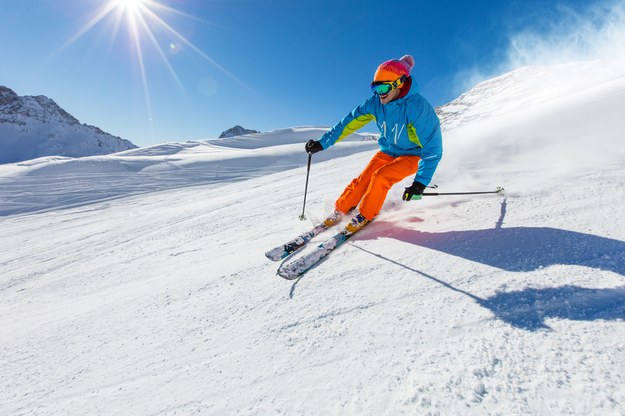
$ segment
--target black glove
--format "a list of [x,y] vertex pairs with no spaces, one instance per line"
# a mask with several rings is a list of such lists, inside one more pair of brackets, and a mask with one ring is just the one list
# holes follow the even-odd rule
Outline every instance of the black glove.
[[324,148],[319,141],[311,140],[310,140],[306,143],[305,148],[306,152],[311,155],[321,151],[325,149]]
[[410,187],[406,187],[402,199],[404,201],[417,200],[421,200],[423,192],[426,186],[419,182],[415,181]]

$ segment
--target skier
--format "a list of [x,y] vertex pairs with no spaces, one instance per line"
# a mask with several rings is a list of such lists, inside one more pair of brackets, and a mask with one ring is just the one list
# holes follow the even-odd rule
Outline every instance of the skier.
[[374,75],[371,85],[374,95],[346,116],[318,140],[309,140],[305,146],[306,153],[313,154],[326,149],[375,119],[381,134],[378,142],[380,149],[373,157],[358,177],[352,180],[335,203],[335,211],[323,222],[327,227],[339,222],[343,216],[358,206],[358,211],[345,228],[349,233],[356,233],[379,214],[388,192],[393,185],[414,173],[415,175],[412,185],[406,188],[401,199],[405,201],[420,199],[425,187],[429,184],[442,156],[442,138],[439,119],[430,103],[418,93],[418,87],[410,73],[415,64],[412,56],[406,55],[401,58],[389,60],[379,65]]

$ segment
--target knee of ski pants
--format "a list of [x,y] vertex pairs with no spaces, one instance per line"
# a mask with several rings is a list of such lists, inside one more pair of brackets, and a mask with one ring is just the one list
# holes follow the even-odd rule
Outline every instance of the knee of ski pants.
[[410,155],[411,156],[401,156],[375,171],[370,181],[369,187],[360,205],[360,211],[367,219],[371,220],[380,213],[379,212],[383,205],[389,190],[392,186],[407,177],[415,174],[418,169],[419,157]]

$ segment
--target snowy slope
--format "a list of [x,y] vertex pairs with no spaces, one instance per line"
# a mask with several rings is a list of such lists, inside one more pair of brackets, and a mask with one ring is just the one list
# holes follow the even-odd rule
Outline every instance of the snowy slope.
[[128,141],[107,133],[94,126],[83,124],[60,107],[50,98],[43,96],[19,96],[12,90],[0,85],[0,163],[12,163],[44,156],[58,156],[79,157],[91,155],[104,155],[137,147]]
[[490,117],[535,106],[549,101],[574,97],[584,90],[592,90],[602,84],[607,84],[623,77],[623,63],[608,61],[591,61],[587,62],[574,62],[553,67],[537,66],[523,67],[487,81],[480,83],[450,103],[439,108],[438,112],[443,124],[449,129],[486,117]]
[[[307,140],[317,138],[328,129],[311,127],[296,127],[230,138],[170,143],[125,151],[113,155],[78,158],[47,157],[0,166],[0,183],[4,191],[0,194],[0,215],[9,215],[55,209],[130,195],[195,185],[228,183],[288,170],[306,164],[307,158],[302,149]],[[331,154],[327,152],[316,157],[316,162],[377,148],[376,142],[371,140],[372,133],[356,133],[345,138],[343,145]]]
[[[0,343],[1,355],[0,414],[253,414],[371,414],[527,414],[622,415],[625,408],[625,222],[622,212],[625,158],[622,144],[625,66],[621,76],[562,96],[532,86],[540,74],[530,68],[514,78],[519,90],[483,90],[488,97],[514,102],[516,91],[536,105],[489,113],[478,100],[465,110],[465,122],[445,129],[446,154],[434,180],[442,191],[491,189],[500,184],[508,189],[505,197],[434,197],[417,202],[401,203],[401,185],[392,189],[381,216],[316,269],[294,283],[280,279],[263,252],[311,226],[299,221],[305,176],[303,143],[323,130],[293,128],[230,142],[209,141],[176,143],[96,158],[34,161],[0,167],[0,271]],[[315,156],[310,179],[307,214],[311,222],[321,219],[351,177],[363,167],[377,146],[356,138]],[[559,66],[548,71],[570,71]]]

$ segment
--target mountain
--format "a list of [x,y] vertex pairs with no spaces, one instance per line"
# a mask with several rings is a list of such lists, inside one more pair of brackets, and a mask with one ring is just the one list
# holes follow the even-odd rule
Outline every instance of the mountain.
[[[308,167],[302,143],[328,129],[317,127],[294,127],[226,140],[205,140],[165,144],[108,155],[74,159],[45,158],[0,166],[0,333],[2,344],[0,399],[0,415],[86,414],[340,415],[620,415],[625,407],[625,284],[624,148],[625,68],[611,76],[601,76],[607,62],[528,69],[485,83],[466,93],[458,123],[444,125],[445,154],[434,179],[440,192],[475,191],[506,187],[506,195],[425,197],[420,201],[402,202],[401,195],[410,178],[392,188],[380,216],[301,279],[287,282],[274,274],[279,264],[268,261],[262,253],[309,228],[331,210],[335,199],[378,149],[375,143],[355,136],[313,156],[309,175],[305,222],[300,221]],[[558,92],[542,82],[545,73],[571,82]],[[596,67],[576,78],[575,68]],[[311,248],[331,233],[327,232],[311,243]],[[515,104],[503,111],[497,103]]]
[[56,156],[77,157],[108,154],[125,150],[136,148],[131,142],[109,134],[93,126],[82,124],[60,107],[50,98],[43,96],[19,96],[9,88],[0,85],[0,146],[2,150],[0,154],[0,164],[17,162],[45,156]]
[[225,131],[224,131],[220,134],[219,138],[227,138],[231,137],[244,135],[248,134],[259,133],[259,131],[246,129],[238,125],[235,126]]

